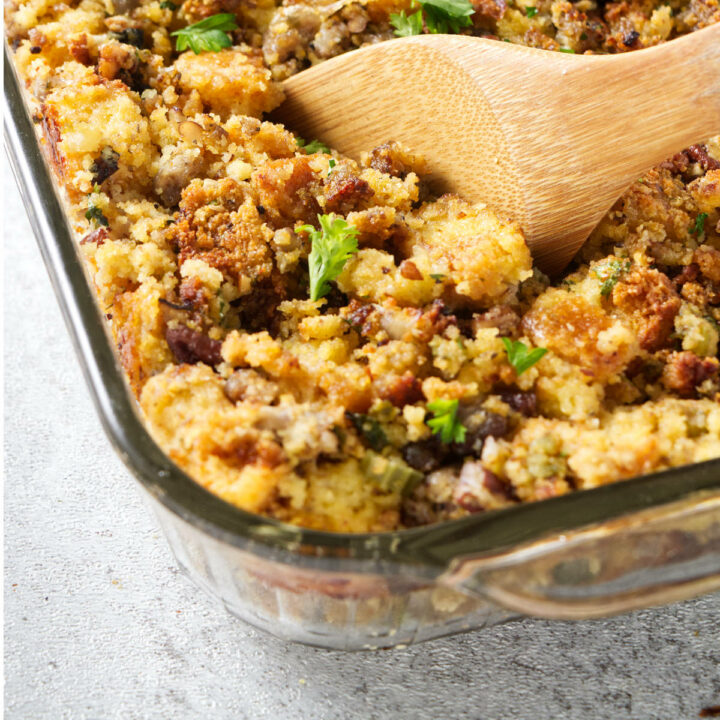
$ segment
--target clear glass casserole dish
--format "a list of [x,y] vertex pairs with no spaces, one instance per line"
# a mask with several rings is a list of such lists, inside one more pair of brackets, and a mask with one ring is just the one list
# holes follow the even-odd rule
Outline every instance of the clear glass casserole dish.
[[9,156],[40,248],[103,426],[114,446],[136,478],[164,530],[179,564],[198,585],[221,600],[231,613],[282,638],[337,649],[366,649],[406,644],[493,624],[520,614],[554,618],[594,617],[677,600],[720,588],[720,459],[522,506],[480,514],[452,522],[390,533],[338,534],[301,529],[243,511],[210,494],[177,468],[154,443],[143,426],[126,383],[40,146],[6,48],[5,61],[5,132]]

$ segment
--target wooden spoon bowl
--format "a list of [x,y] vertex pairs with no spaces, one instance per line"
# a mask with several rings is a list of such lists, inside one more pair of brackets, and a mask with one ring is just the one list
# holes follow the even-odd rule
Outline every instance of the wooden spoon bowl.
[[548,273],[563,269],[620,194],[646,170],[685,147],[720,132],[720,28],[718,24],[653,48],[617,55],[577,55],[540,50],[471,36],[423,35],[376,44],[339,56],[302,72],[284,82],[287,99],[273,115],[306,138],[318,138],[351,157],[386,141],[397,140],[425,156],[433,173],[430,179],[436,192],[454,192],[472,201],[482,201],[521,224],[538,265]]

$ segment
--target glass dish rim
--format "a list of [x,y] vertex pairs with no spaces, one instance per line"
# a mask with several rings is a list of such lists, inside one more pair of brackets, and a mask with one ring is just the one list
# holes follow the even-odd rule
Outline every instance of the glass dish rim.
[[442,523],[394,531],[367,533],[339,533],[298,527],[243,510],[220,499],[191,479],[156,445],[143,424],[120,367],[54,181],[42,152],[6,40],[4,44],[4,126],[6,149],[27,212],[98,416],[111,444],[138,482],[171,512],[219,540],[264,556],[291,556],[299,566],[325,566],[330,558],[431,567],[434,574],[444,571],[456,558],[497,553],[556,534],[576,530],[643,510],[720,491],[720,458],[675,468],[534,503],[525,504]]

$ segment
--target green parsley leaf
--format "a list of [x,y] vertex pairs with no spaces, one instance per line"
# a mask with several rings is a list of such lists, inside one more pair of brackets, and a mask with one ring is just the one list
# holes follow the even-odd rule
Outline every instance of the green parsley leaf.
[[426,423],[435,434],[439,435],[442,443],[460,443],[464,442],[466,434],[466,429],[458,419],[457,414],[459,402],[458,399],[449,400],[443,399],[439,399],[427,404],[427,409],[435,415],[432,419],[426,420]]
[[391,14],[390,21],[396,36],[405,37],[422,34],[423,28],[423,12],[426,27],[429,33],[459,33],[460,29],[471,25],[470,16],[474,13],[474,9],[469,0],[419,0],[421,9],[409,16],[403,11]]
[[180,52],[185,50],[189,47],[196,55],[204,51],[215,52],[231,46],[233,42],[226,33],[237,28],[234,15],[230,13],[218,13],[170,34],[176,37],[176,50]]
[[595,276],[602,280],[600,292],[603,297],[609,296],[622,275],[630,269],[631,265],[631,260],[620,261],[615,260],[596,267],[593,272]]
[[348,412],[347,411],[346,415],[356,429],[366,440],[372,449],[379,452],[389,443],[386,435],[379,422],[374,418],[365,414]]
[[421,9],[407,17],[404,10],[399,13],[394,13],[390,14],[390,23],[394,30],[394,34],[398,37],[407,37],[422,34],[423,28],[422,12]]
[[508,359],[518,376],[527,370],[540,360],[548,351],[544,348],[535,348],[531,350],[521,341],[515,341],[506,337],[502,337],[501,339],[505,347]]
[[90,222],[94,222],[96,227],[102,226],[107,227],[109,223],[107,219],[100,208],[96,206],[93,196],[91,194],[88,204],[88,208],[85,213],[85,218]]
[[696,218],[694,225],[690,229],[690,233],[698,236],[704,233],[704,229],[705,221],[708,216],[708,213],[701,212]]
[[337,164],[336,162],[332,157],[331,159],[330,157],[328,165],[329,164],[327,175],[328,178]]
[[296,140],[297,145],[301,148],[308,154],[320,153],[327,154],[330,152],[330,148],[326,145],[317,139],[307,142],[302,137],[297,137]]
[[562,52],[566,53],[575,54],[575,50],[571,48],[559,48],[559,51]]
[[320,226],[318,230],[309,225],[302,225],[298,230],[306,231],[310,236],[312,247],[308,260],[310,279],[310,296],[312,300],[316,301],[325,296],[330,290],[329,282],[333,281],[341,273],[346,261],[358,251],[357,230],[353,225],[348,224],[346,220],[333,214],[324,215],[319,213],[318,218]]
[[421,0],[421,4],[425,12],[427,29],[432,33],[458,33],[462,27],[466,27],[472,24],[470,17],[474,12],[472,4],[467,0]]
[[526,17],[531,18],[538,14],[538,10],[536,7],[530,6],[525,6]]
[[432,273],[431,272],[430,277],[437,282],[441,282],[445,279],[445,275],[441,273]]
[[163,9],[168,9],[172,11],[174,11],[178,9],[178,7],[175,3],[170,0],[163,0],[160,4],[160,8]]

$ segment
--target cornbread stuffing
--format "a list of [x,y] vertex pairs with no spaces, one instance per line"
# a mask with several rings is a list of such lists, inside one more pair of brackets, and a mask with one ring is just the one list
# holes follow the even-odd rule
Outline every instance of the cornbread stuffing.
[[7,0],[6,30],[44,148],[58,181],[127,377],[154,438],[175,462],[205,488],[244,509],[303,526],[334,531],[379,531],[430,523],[594,487],[658,470],[720,457],[720,136],[685,150],[637,180],[603,219],[563,278],[551,281],[533,266],[522,232],[513,221],[452,195],[432,197],[424,183],[425,161],[391,139],[356,162],[262,118],[284,99],[280,80],[315,63],[365,44],[422,32],[463,32],[566,53],[616,53],[647,47],[720,21],[719,0],[579,0],[455,0],[338,0],[186,0],[182,4],[163,0]]

